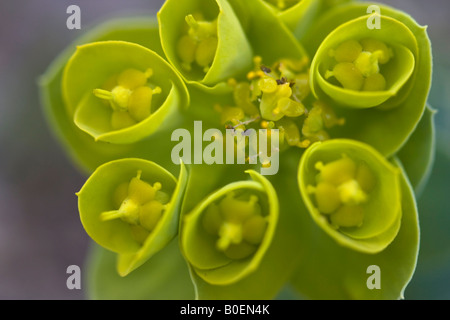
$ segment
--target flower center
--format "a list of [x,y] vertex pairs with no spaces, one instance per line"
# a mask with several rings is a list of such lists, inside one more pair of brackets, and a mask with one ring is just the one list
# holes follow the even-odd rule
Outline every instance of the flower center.
[[330,50],[329,55],[335,59],[337,63],[334,65],[333,70],[327,70],[325,74],[326,80],[334,77],[343,88],[358,91],[382,91],[386,89],[386,81],[381,71],[380,65],[386,64],[393,58],[393,50],[381,41],[370,38],[359,40],[348,40],[340,44],[336,49]]
[[336,228],[343,227],[359,227],[363,224],[364,214],[364,205],[369,200],[369,196],[375,185],[375,179],[373,174],[366,164],[362,162],[358,165],[352,159],[343,154],[342,158],[325,164],[321,162],[317,162],[315,166],[319,172],[316,179],[318,181],[316,186],[308,185],[308,192],[315,195],[316,204],[318,209],[323,215],[328,217],[331,224]]
[[138,171],[137,176],[132,178],[130,182],[124,182],[117,187],[114,193],[113,200],[116,210],[108,211],[101,213],[100,218],[103,221],[107,221],[120,219],[130,225],[132,234],[136,241],[143,243],[147,237],[154,229],[161,218],[164,210],[168,201],[168,195],[161,191],[162,185],[158,181],[152,185],[140,179],[143,171]]
[[218,45],[217,24],[217,18],[213,21],[205,21],[201,14],[195,14],[195,16],[191,14],[185,17],[187,28],[182,36],[178,41],[177,48],[177,53],[182,63],[182,67],[187,71],[191,71],[194,63],[201,68],[204,73],[208,72],[214,60]]
[[144,72],[134,69],[127,69],[121,73],[116,77],[104,84],[105,89],[95,89],[93,92],[95,96],[107,102],[112,109],[111,126],[113,130],[118,130],[129,127],[138,123],[150,116],[151,112],[151,107],[153,95],[161,93],[161,87],[151,87],[147,80],[153,75],[152,69],[148,69]]
[[307,148],[312,142],[330,139],[327,130],[335,126],[345,124],[345,119],[338,117],[332,108],[322,101],[314,101],[310,107],[306,102],[310,92],[308,64],[308,59],[281,59],[269,67],[262,64],[262,58],[257,55],[254,59],[255,68],[247,73],[247,81],[238,82],[234,79],[229,79],[228,83],[233,89],[234,106],[224,106],[216,105],[215,109],[220,115],[220,121],[226,128],[245,131],[249,129],[279,129],[280,144],[282,148],[292,147]]
[[230,258],[237,260],[246,258],[251,255],[256,251],[264,236],[267,226],[267,219],[262,215],[260,205],[258,204],[259,198],[255,195],[235,197],[234,192],[230,192],[220,202],[211,204],[206,210],[203,216],[203,226],[208,233],[216,237],[216,248]]

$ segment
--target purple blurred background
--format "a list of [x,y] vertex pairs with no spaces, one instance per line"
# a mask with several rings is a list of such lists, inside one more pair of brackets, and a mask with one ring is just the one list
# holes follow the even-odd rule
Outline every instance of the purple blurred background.
[[[90,241],[79,221],[75,192],[80,189],[86,178],[77,171],[64,153],[62,148],[53,137],[43,117],[37,89],[37,80],[54,58],[77,37],[89,30],[91,26],[113,17],[154,15],[164,0],[63,0],[1,0],[0,5],[0,299],[84,299],[83,290],[68,290],[66,286],[66,268],[73,263],[82,267]],[[434,106],[438,109],[450,100],[448,75],[450,43],[447,39],[450,33],[448,18],[450,0],[395,0],[383,2],[406,11],[416,18],[420,24],[428,24],[437,66],[434,77],[440,89],[433,94]],[[81,7],[82,30],[67,30],[66,25],[66,9],[71,3]],[[440,113],[440,140],[447,152],[449,115],[448,111]],[[418,298],[435,298],[416,294]],[[448,289],[444,294],[450,297]]]

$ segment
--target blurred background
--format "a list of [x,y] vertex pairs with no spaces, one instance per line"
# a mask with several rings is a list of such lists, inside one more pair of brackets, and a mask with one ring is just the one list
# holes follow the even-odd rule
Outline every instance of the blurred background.
[[[55,57],[76,38],[103,21],[116,17],[154,15],[162,4],[164,0],[1,0],[0,5],[0,299],[84,299],[83,290],[68,290],[66,286],[66,270],[69,265],[83,266],[90,241],[80,223],[75,193],[79,190],[87,178],[76,170],[54,137],[44,118],[39,100],[37,81]],[[425,193],[418,199],[421,229],[421,248],[416,273],[405,293],[406,299],[450,299],[450,214],[448,206],[450,175],[450,24],[448,16],[450,0],[386,0],[380,1],[408,12],[422,25],[427,25],[433,46],[434,62],[433,85],[429,102],[439,113],[437,117],[437,151],[434,169]],[[81,8],[81,30],[70,30],[66,29],[67,7],[74,4]]]

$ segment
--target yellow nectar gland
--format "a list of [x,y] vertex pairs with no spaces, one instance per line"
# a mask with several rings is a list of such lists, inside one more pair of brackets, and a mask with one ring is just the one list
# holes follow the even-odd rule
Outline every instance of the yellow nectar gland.
[[302,133],[311,143],[318,141],[324,141],[329,139],[329,135],[326,129],[329,129],[335,126],[341,126],[345,124],[345,119],[337,117],[337,116],[331,107],[321,101],[315,101],[311,109],[308,113],[307,117],[304,122],[302,128]]
[[216,246],[217,250],[223,252],[228,258],[236,260],[247,258],[255,252],[262,241],[267,227],[267,219],[262,214],[259,199],[256,195],[252,195],[245,197],[236,197],[235,192],[230,192],[219,202],[210,204],[203,214],[202,219],[203,226],[207,233],[217,238]]
[[121,184],[115,189],[113,197],[113,204],[118,209],[101,213],[100,218],[101,221],[108,221],[118,219],[122,220],[130,225],[132,235],[137,242],[143,243],[147,237],[154,229],[161,218],[166,207],[166,202],[168,198],[167,194],[161,191],[162,185],[158,181],[152,185],[140,179],[143,171],[138,171],[137,176],[132,178],[130,182],[125,182]]
[[221,124],[224,125],[228,123],[232,124],[234,126],[238,125],[244,118],[245,116],[244,110],[238,107],[222,107],[218,105],[215,105],[215,107],[216,111],[220,113],[221,117]]
[[272,121],[277,121],[286,116],[293,118],[299,117],[306,113],[306,109],[302,102],[309,94],[309,90],[305,90],[305,83],[309,88],[308,81],[304,82],[308,75],[304,71],[307,62],[304,59],[300,60],[293,60],[283,59],[276,63],[273,68],[269,68],[261,64],[262,60],[258,55],[254,60],[256,69],[248,73],[247,78],[252,82],[250,86],[251,94],[251,101],[259,100],[260,104],[259,108],[262,118]]
[[198,66],[201,67],[203,72],[207,73],[209,70],[214,60],[216,53],[218,44],[217,25],[217,19],[211,22],[209,21],[204,21],[202,16],[200,14],[192,15],[192,14],[185,17],[188,28],[178,41],[176,51],[181,61],[183,68],[187,71],[191,71],[194,63]]
[[254,104],[251,98],[252,92],[251,88],[250,83],[246,82],[238,82],[234,79],[229,79],[228,85],[233,88],[233,97],[235,102],[237,106],[243,110],[245,114],[252,118],[259,117],[259,110]]
[[388,63],[394,55],[392,49],[388,48],[386,44],[377,39],[367,38],[359,41],[353,40],[348,40],[342,43],[337,48],[329,50],[329,55],[335,59],[337,63],[334,65],[333,70],[327,70],[325,74],[326,79],[333,77],[340,83],[343,88],[358,91],[382,91],[386,89],[386,81],[381,72],[380,66]]
[[277,126],[280,131],[280,137],[281,141],[286,141],[289,146],[296,146],[302,148],[307,148],[311,144],[310,140],[306,139],[307,140],[301,140],[300,130],[293,120],[286,118],[284,118],[277,122]]
[[341,126],[345,124],[345,119],[337,117],[333,109],[321,101],[314,102],[312,107],[309,111],[302,102],[310,94],[308,63],[308,59],[282,59],[278,61],[271,67],[263,66],[261,56],[254,56],[255,68],[247,74],[247,82],[239,82],[234,79],[228,79],[228,85],[233,88],[233,96],[236,107],[222,107],[218,104],[214,107],[216,112],[221,114],[221,123],[225,124],[227,128],[239,128],[245,131],[252,122],[263,129],[279,129],[281,143],[291,147],[307,148],[312,142],[328,140],[329,136],[327,130],[337,125]]
[[307,188],[308,192],[315,195],[315,201],[319,212],[328,217],[331,224],[334,228],[347,227],[359,227],[363,224],[364,216],[364,205],[369,199],[370,194],[373,190],[376,183],[374,175],[364,162],[358,164],[353,160],[344,154],[340,159],[325,164],[321,162],[316,162],[315,167],[319,172],[316,178],[316,186],[309,185]]
[[129,127],[138,123],[150,116],[151,112],[151,107],[153,95],[162,93],[160,87],[151,88],[147,81],[153,74],[153,69],[148,69],[144,72],[134,69],[126,69],[116,77],[113,83],[108,83],[108,87],[113,87],[109,90],[105,89],[94,89],[92,94],[101,99],[107,101],[112,110],[111,121],[111,126],[113,130],[118,130]]

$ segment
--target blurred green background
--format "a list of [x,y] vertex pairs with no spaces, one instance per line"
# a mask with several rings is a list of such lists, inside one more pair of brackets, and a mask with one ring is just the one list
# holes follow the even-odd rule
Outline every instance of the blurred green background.
[[[0,5],[0,299],[84,299],[83,290],[68,290],[66,286],[66,267],[74,264],[83,267],[90,241],[79,221],[75,192],[80,189],[86,178],[76,170],[52,134],[44,118],[39,100],[37,81],[54,58],[77,37],[103,21],[116,17],[154,15],[164,0],[1,0]],[[450,175],[450,24],[448,16],[450,0],[386,0],[380,1],[408,12],[422,25],[428,25],[428,31],[433,45],[434,65],[433,85],[429,101],[438,112],[437,121],[437,152],[433,172],[426,190],[418,200],[421,229],[421,246],[416,274],[405,292],[406,299],[450,299],[450,214],[448,206]],[[75,4],[81,7],[81,30],[70,30],[66,28],[67,6]]]

